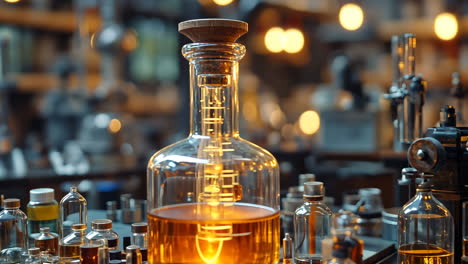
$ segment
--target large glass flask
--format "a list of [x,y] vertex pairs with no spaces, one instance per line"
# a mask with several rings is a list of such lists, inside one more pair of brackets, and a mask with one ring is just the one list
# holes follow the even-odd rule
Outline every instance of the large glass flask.
[[429,175],[424,175],[423,181],[417,188],[416,194],[408,203],[404,205],[399,214],[398,223],[399,221],[399,247],[398,251],[400,264],[423,264],[427,263],[448,264],[453,263],[454,243],[454,222],[450,213],[446,207],[434,197],[431,191],[432,186]]
[[325,193],[324,187],[322,182],[306,182],[304,185],[304,196],[303,194],[304,203],[302,206],[296,209],[294,217],[295,243],[295,256],[294,256],[296,264],[322,263],[322,246],[321,242],[330,235],[332,212],[323,202],[323,200]]
[[62,238],[72,233],[72,225],[77,224],[87,224],[87,202],[85,198],[79,193],[77,187],[73,186],[74,187],[70,187],[70,192],[61,199],[60,204],[60,218],[59,225],[60,237]]
[[148,259],[149,263],[177,263],[270,264],[279,262],[279,174],[277,161],[269,152],[241,138],[238,129],[238,62],[245,54],[245,46],[233,42],[247,31],[247,24],[240,21],[217,19],[187,21],[179,24],[179,31],[195,42],[184,46],[181,53],[189,60],[190,70],[191,102],[191,129],[189,137],[159,151],[150,159],[148,166],[148,206],[149,242]]

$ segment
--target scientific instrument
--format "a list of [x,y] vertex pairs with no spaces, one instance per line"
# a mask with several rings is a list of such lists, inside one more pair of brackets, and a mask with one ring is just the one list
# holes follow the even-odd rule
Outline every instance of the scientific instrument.
[[332,211],[323,203],[323,200],[325,193],[324,187],[322,182],[306,182],[304,185],[304,204],[295,211],[294,220],[294,228],[295,250],[294,257],[296,264],[317,263],[321,263],[322,259],[322,246],[321,242],[330,235]]
[[245,53],[245,46],[234,42],[247,31],[247,23],[241,21],[221,19],[203,19],[181,22],[178,30],[195,42],[185,45],[182,49],[183,56],[189,60],[190,70],[191,105],[191,132],[187,138],[163,149],[154,154],[148,163],[148,213],[149,235],[148,261],[153,264],[162,263],[182,263],[201,264],[205,263],[242,264],[271,264],[279,261],[280,228],[279,223],[279,176],[278,163],[269,152],[241,138],[239,134],[238,63]]
[[468,200],[468,165],[468,127],[457,127],[456,112],[454,106],[446,106],[441,109],[440,115],[441,119],[438,127],[428,128],[424,137],[417,140],[412,143],[408,150],[408,161],[412,167],[421,172],[434,174],[432,181],[434,185],[432,189],[433,194],[449,210],[455,221],[455,259],[458,260],[462,257],[462,243],[463,239],[462,224],[462,203]]
[[452,216],[447,208],[432,195],[432,175],[427,174],[423,174],[423,182],[417,186],[416,194],[408,203],[404,205],[399,214],[398,263],[405,264],[419,264],[432,263],[449,264],[453,263],[454,257],[454,224]]
[[63,238],[71,233],[72,233],[72,225],[77,224],[84,224],[86,229],[87,219],[87,202],[85,198],[78,192],[78,187],[72,186],[69,193],[63,197],[60,203],[60,210],[59,233],[61,238]]

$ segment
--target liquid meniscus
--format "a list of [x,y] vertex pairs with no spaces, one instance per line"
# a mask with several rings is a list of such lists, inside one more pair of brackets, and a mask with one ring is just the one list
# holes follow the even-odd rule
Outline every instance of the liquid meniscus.
[[399,253],[399,264],[425,264],[429,263],[440,264],[449,264],[453,263],[453,253],[446,250],[430,244],[415,243],[401,246],[398,251]]
[[156,209],[148,214],[149,230],[148,245],[149,243],[148,256],[149,263],[158,264],[162,263],[183,264],[205,264],[212,263],[235,264],[270,264],[279,262],[279,216],[279,212],[268,207],[243,203],[213,206],[206,204],[191,203],[164,207]]

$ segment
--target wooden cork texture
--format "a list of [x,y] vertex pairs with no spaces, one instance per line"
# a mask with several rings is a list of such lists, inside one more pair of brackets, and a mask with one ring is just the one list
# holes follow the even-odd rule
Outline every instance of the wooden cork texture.
[[223,19],[197,19],[195,20],[190,20],[179,23],[178,27],[178,31],[182,34],[186,36],[194,42],[199,43],[222,42],[236,42],[238,38],[248,32],[248,24],[245,22],[237,20]]

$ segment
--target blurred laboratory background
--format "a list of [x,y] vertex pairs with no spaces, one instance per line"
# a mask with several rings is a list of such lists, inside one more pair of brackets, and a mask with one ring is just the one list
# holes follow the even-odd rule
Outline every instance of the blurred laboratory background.
[[[463,84],[468,77],[468,1],[458,0],[313,0],[69,0],[1,0],[0,5],[0,193],[7,197],[16,197],[26,204],[31,188],[54,187],[59,198],[74,184],[87,199],[90,208],[105,208],[105,201],[118,200],[122,193],[131,193],[138,199],[146,198],[146,166],[151,155],[156,151],[188,135],[190,123],[190,103],[188,63],[181,54],[181,47],[191,40],[178,33],[177,23],[185,20],[203,18],[227,18],[249,22],[249,32],[239,40],[248,50],[240,65],[239,95],[241,136],[269,150],[278,160],[281,172],[281,194],[286,195],[289,187],[299,185],[299,174],[311,173],[326,185],[326,195],[332,199],[331,204],[343,204],[343,194],[367,187],[380,188],[384,207],[400,206],[397,181],[401,176],[401,169],[408,166],[407,156],[395,140],[396,96],[390,88],[395,84],[395,62],[392,56],[392,36],[412,32],[417,38],[414,73],[420,74],[424,92],[422,131],[438,125],[440,108],[448,104],[461,108],[465,102]],[[465,109],[457,109],[460,127]]]

